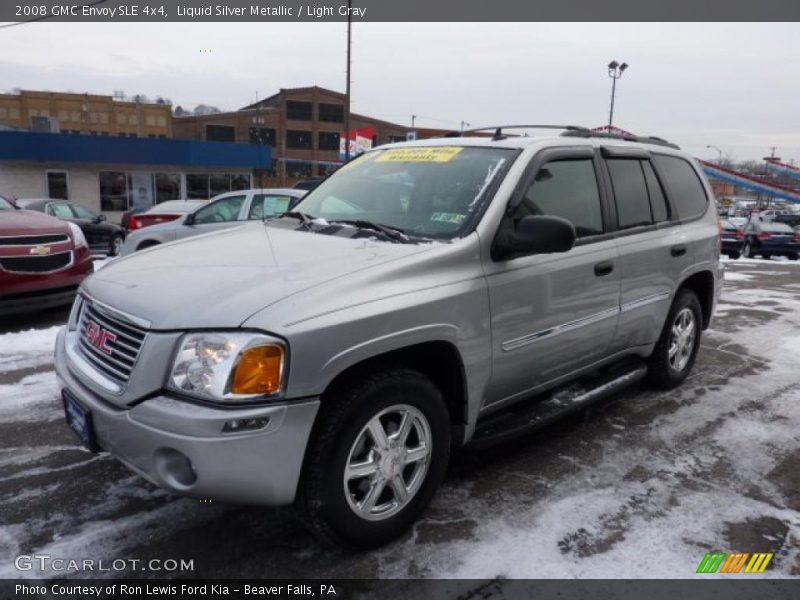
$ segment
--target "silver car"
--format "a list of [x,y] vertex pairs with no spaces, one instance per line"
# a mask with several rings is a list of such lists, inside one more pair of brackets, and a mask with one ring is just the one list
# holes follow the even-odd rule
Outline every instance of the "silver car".
[[159,223],[132,232],[127,237],[121,251],[121,257],[139,250],[180,239],[230,228],[236,225],[238,221],[253,220],[260,220],[278,215],[291,209],[305,194],[305,190],[276,188],[272,189],[255,189],[234,191],[217,196],[188,212],[183,216],[165,223]]
[[110,452],[137,473],[173,493],[253,505],[298,505],[309,527],[324,539],[352,548],[382,545],[405,531],[423,511],[443,479],[452,447],[485,445],[527,433],[643,378],[662,389],[678,386],[690,373],[721,288],[719,233],[711,189],[692,157],[656,138],[620,139],[569,127],[560,135],[512,136],[499,129],[491,136],[426,140],[376,148],[338,170],[285,215],[120,259],[84,281],[66,328],[58,335],[55,358],[68,423],[90,450]]

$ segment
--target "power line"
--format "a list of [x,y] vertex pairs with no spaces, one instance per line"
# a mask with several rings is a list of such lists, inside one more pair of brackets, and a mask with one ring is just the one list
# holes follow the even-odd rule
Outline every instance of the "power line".
[[[42,16],[36,17],[28,20],[10,23],[4,25],[0,25],[0,29],[8,28],[48,20],[56,17],[56,15],[44,15]],[[81,8],[85,6],[88,7],[96,6],[107,2],[109,0],[97,0],[81,6]]]

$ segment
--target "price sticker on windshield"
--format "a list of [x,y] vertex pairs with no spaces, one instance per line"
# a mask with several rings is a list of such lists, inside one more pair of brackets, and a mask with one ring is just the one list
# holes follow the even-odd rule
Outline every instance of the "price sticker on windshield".
[[464,149],[461,147],[416,147],[412,148],[403,148],[389,149],[376,159],[376,162],[420,162],[445,163],[451,160]]

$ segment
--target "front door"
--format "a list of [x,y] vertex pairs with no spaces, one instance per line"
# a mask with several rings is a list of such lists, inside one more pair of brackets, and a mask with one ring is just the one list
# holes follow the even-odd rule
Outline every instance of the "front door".
[[608,211],[604,193],[598,183],[600,165],[591,148],[547,149],[533,158],[520,192],[501,227],[508,227],[527,215],[556,215],[567,219],[576,227],[577,239],[576,246],[566,253],[533,255],[490,263],[485,266],[490,296],[493,352],[493,374],[485,405],[501,405],[524,396],[567,374],[598,361],[606,356],[617,325],[620,294],[620,276],[617,247],[608,232]]

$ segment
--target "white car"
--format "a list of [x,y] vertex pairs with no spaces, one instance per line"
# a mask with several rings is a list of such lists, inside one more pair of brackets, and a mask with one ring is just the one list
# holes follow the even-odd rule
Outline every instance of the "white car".
[[258,220],[279,215],[292,209],[307,192],[303,190],[279,188],[242,190],[221,194],[188,213],[168,222],[153,225],[132,231],[128,236],[119,255],[124,256],[137,251],[164,243],[232,227],[238,222],[250,220]]

